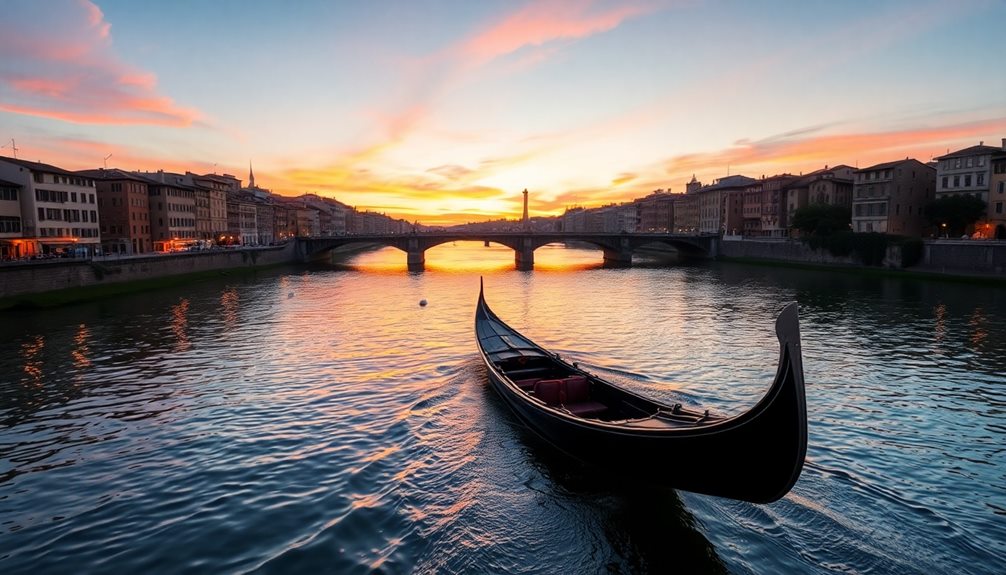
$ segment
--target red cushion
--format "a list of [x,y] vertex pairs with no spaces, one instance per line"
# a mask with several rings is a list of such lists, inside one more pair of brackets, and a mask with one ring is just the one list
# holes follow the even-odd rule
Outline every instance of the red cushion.
[[561,401],[561,397],[562,380],[540,380],[534,384],[534,395],[549,405],[558,405]]
[[590,398],[589,384],[587,380],[584,376],[571,376],[564,379],[564,386],[565,396],[563,400],[564,403],[577,403],[589,400]]

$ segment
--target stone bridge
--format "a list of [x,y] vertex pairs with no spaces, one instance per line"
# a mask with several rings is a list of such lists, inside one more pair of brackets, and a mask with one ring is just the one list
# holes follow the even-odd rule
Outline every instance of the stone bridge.
[[304,262],[326,258],[330,250],[351,244],[376,244],[396,247],[407,254],[407,262],[409,270],[423,270],[425,263],[425,251],[439,245],[456,241],[473,241],[492,242],[507,246],[514,250],[516,268],[522,270],[533,270],[535,249],[549,244],[575,241],[594,245],[603,251],[605,265],[616,267],[631,266],[633,252],[644,245],[658,243],[673,247],[686,257],[714,258],[718,255],[719,239],[716,235],[690,235],[659,233],[611,233],[565,232],[434,232],[428,233],[394,234],[362,234],[327,237],[297,237],[297,253],[300,260]]

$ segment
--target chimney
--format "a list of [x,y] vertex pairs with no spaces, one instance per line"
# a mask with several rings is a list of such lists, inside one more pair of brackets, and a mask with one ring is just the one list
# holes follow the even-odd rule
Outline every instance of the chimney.
[[1005,151],[1006,151],[1006,138],[1002,138],[1002,150]]

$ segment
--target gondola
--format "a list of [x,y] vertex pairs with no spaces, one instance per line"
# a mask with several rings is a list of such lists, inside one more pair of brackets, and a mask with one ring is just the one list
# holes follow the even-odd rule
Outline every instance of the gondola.
[[718,416],[704,410],[656,402],[601,378],[535,344],[498,318],[485,302],[484,289],[481,285],[474,324],[479,348],[492,386],[524,425],[559,450],[606,473],[687,491],[757,503],[774,502],[789,492],[802,471],[807,445],[806,409],[797,306],[794,302],[783,308],[776,321],[776,332],[780,345],[778,369],[769,391],[747,412],[731,417]]

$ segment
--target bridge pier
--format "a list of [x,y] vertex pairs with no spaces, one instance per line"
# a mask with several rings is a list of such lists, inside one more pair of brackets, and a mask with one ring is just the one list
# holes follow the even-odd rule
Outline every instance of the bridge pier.
[[425,268],[425,251],[409,251],[407,254],[407,266],[409,271],[423,271]]
[[407,267],[409,271],[423,271],[425,268],[425,249],[421,248],[418,239],[414,238],[410,238],[408,241],[407,250]]
[[534,264],[534,247],[531,238],[522,238],[518,249],[515,249],[515,265],[518,271],[529,271],[533,270]]
[[632,263],[632,250],[607,250],[606,248],[603,252],[604,267],[631,267]]
[[605,267],[631,267],[633,250],[629,239],[625,237],[619,238],[617,247],[603,249],[603,257]]
[[533,250],[529,249],[519,250],[515,251],[515,265],[517,270],[524,271],[531,271],[534,267],[534,259]]

